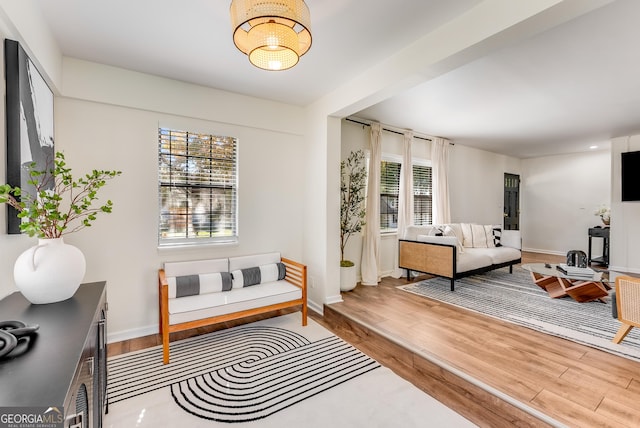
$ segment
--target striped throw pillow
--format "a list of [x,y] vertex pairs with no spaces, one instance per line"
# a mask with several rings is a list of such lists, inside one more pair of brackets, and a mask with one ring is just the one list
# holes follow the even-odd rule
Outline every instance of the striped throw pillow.
[[279,262],[260,266],[237,270],[231,272],[233,283],[233,288],[239,288],[246,287],[263,283],[272,282],[284,279],[286,273],[286,269],[283,263]]
[[215,273],[194,275],[189,275],[167,278],[168,288],[168,298],[177,298],[216,292],[228,291],[232,289],[232,280],[230,272],[219,272]]

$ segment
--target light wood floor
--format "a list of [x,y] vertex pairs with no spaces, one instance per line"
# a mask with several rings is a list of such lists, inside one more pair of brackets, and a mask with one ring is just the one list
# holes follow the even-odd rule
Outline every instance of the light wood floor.
[[[481,426],[548,426],[535,418],[520,414],[517,410],[436,365],[404,350],[408,348],[419,349],[421,354],[439,361],[476,379],[489,387],[571,427],[640,427],[640,363],[571,342],[398,290],[394,286],[406,283],[404,279],[384,278],[378,287],[358,286],[355,290],[343,294],[343,302],[326,306],[324,317],[309,311],[312,318],[446,404]],[[114,355],[161,344],[159,336],[155,335],[129,341],[109,344],[108,353]],[[172,335],[172,340],[242,324],[238,321]],[[564,258],[524,252],[523,262],[559,262]],[[269,316],[259,316],[245,321],[255,321]]]
[[[385,278],[378,287],[359,286],[352,292],[342,293],[344,302],[331,305],[325,309],[325,320],[337,313],[355,319],[359,326],[354,328],[350,321],[343,318],[326,323],[337,333],[377,359],[443,402],[480,425],[491,426],[518,424],[537,426],[538,422],[527,417],[509,422],[483,410],[470,408],[474,401],[452,398],[455,388],[445,393],[440,392],[451,384],[460,389],[459,379],[450,381],[443,375],[444,380],[435,386],[428,375],[426,381],[416,379],[416,372],[422,370],[414,359],[408,362],[399,350],[388,351],[390,342],[383,346],[372,343],[373,330],[426,354],[537,410],[568,426],[583,427],[640,427],[640,363],[571,342],[398,290],[394,286],[408,282],[403,279]],[[522,262],[561,262],[561,257],[526,253]]]

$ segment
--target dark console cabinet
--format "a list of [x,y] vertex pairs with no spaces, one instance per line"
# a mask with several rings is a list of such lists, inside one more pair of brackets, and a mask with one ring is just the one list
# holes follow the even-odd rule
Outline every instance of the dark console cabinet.
[[52,418],[56,423],[48,426],[70,428],[97,428],[102,426],[103,415],[106,411],[106,385],[107,381],[106,358],[106,282],[81,284],[74,297],[62,302],[44,305],[32,305],[19,293],[14,293],[0,300],[0,320],[19,320],[29,325],[38,324],[40,328],[30,341],[28,349],[19,355],[10,354],[0,359],[0,415],[19,412],[28,413],[48,412],[60,416]]

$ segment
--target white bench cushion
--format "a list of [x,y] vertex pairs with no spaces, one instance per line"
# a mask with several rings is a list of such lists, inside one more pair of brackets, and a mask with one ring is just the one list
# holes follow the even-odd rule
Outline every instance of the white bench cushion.
[[284,280],[261,284],[220,293],[212,293],[200,295],[169,299],[169,324],[175,324],[251,309],[294,300],[302,298],[302,289]]
[[168,262],[164,263],[164,268],[166,277],[175,277],[180,276],[204,274],[220,272],[228,272],[229,268],[228,266],[229,262],[227,258],[216,259],[192,261],[176,262]]
[[281,257],[280,253],[275,252],[273,253],[267,253],[247,256],[233,257],[229,258],[229,271],[232,272],[238,270],[265,265],[281,262]]

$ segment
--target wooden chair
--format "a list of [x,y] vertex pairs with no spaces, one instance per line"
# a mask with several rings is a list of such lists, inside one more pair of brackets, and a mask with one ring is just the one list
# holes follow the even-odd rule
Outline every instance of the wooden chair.
[[617,312],[617,318],[622,324],[612,341],[617,344],[621,342],[633,327],[640,327],[640,278],[622,276],[616,278],[615,287],[615,296]]

